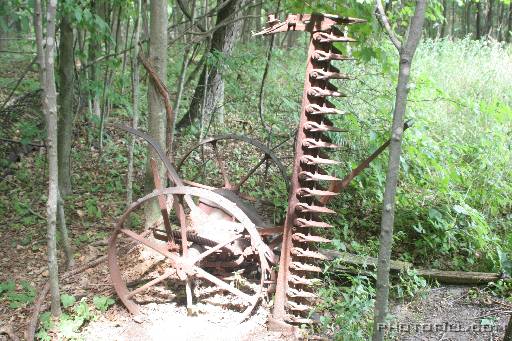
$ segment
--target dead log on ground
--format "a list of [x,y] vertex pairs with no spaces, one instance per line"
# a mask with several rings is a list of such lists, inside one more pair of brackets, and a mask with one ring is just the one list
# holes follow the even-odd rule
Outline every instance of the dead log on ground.
[[[447,284],[470,285],[475,285],[484,284],[497,281],[504,278],[501,274],[497,273],[474,272],[456,271],[448,271],[433,269],[415,269],[412,263],[392,260],[390,266],[390,271],[395,274],[402,271],[409,270],[415,270],[418,275],[430,280],[436,280],[440,283]],[[359,267],[364,267],[370,270],[376,269],[377,258],[356,255],[345,252],[340,252],[333,250],[322,250],[321,253],[329,260],[337,260],[340,264],[334,268],[339,271],[352,273],[355,271],[345,265],[353,265]]]

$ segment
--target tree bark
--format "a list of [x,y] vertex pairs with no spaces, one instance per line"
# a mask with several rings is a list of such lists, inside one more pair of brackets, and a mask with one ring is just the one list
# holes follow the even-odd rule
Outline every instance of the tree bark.
[[490,37],[492,30],[493,10],[494,0],[489,0],[488,3],[486,17],[486,19],[485,34],[489,36]]
[[64,202],[62,198],[60,193],[58,193],[58,215],[57,219],[60,231],[61,231],[63,248],[66,260],[66,270],[68,270],[74,266],[73,249],[69,238],[68,231],[66,223],[64,207]]
[[442,5],[443,3],[443,21],[441,25],[441,30],[440,35],[441,37],[445,37],[446,35],[448,19],[448,2],[447,0],[443,0]]
[[65,197],[71,193],[71,151],[74,113],[73,106],[74,78],[74,57],[73,50],[74,38],[73,29],[67,15],[63,15],[60,24],[59,61],[58,71],[60,83],[59,86],[58,103],[59,107],[58,114],[58,151],[59,173],[59,187],[61,195]]
[[[149,61],[159,78],[165,83],[167,76],[167,1],[163,0],[151,0],[150,5],[150,33],[149,56]],[[166,110],[161,96],[153,82],[148,82],[148,104],[149,114],[148,121],[149,133],[164,149],[166,144]],[[148,147],[148,155],[146,169],[146,175],[145,188],[148,193],[154,189],[152,173],[150,163],[151,158],[158,159],[157,154]],[[150,205],[146,205],[145,210],[146,222],[146,226],[150,226],[157,220],[160,215],[160,211],[156,201],[153,201]],[[159,168],[160,178],[165,179],[165,170],[162,164]]]
[[[230,24],[221,26],[213,33],[210,52],[220,57],[218,62],[208,68],[208,77],[205,83],[207,64],[204,67],[197,85],[190,105],[188,111],[180,120],[176,125],[176,129],[179,130],[189,125],[196,120],[202,111],[207,120],[215,112],[219,110],[223,110],[224,88],[224,83],[221,72],[222,62],[226,57],[230,56],[240,30],[242,23],[240,20],[233,20],[238,18],[241,14],[240,8],[243,7],[246,0],[231,0],[217,13],[216,26],[227,20],[232,20]],[[206,92],[203,87],[206,82]]]
[[[131,59],[132,67],[132,126],[134,129],[138,129],[139,111],[139,66],[138,62],[139,44],[141,28],[141,0],[136,0],[136,11],[137,15],[136,22],[134,26],[133,46],[134,46]],[[133,200],[133,158],[135,142],[135,137],[130,134],[130,140],[128,148],[128,161],[127,184],[127,206],[131,204]]]
[[465,34],[466,36],[471,33],[471,7],[472,3],[471,2],[467,2],[465,6]]
[[512,41],[512,1],[509,6],[508,21],[506,37],[506,41],[508,42]]
[[480,0],[478,3],[477,1],[476,16],[475,24],[476,28],[476,39],[480,39],[482,35],[481,28],[481,17],[482,5]]
[[455,6],[455,1],[452,1],[451,8],[451,22],[450,29],[451,35],[452,39],[455,35],[456,15]]
[[408,85],[411,63],[421,36],[424,22],[426,6],[426,0],[417,0],[415,11],[409,26],[407,38],[399,50],[399,71],[392,127],[387,176],[384,195],[379,248],[374,319],[373,341],[382,341],[384,337],[384,330],[383,326],[386,321],[388,310],[390,261],[392,248],[396,190],[398,181],[402,138],[408,91]]
[[49,170],[49,185],[47,207],[47,237],[49,278],[51,297],[51,312],[53,316],[58,316],[61,314],[57,256],[56,241],[57,208],[58,204],[58,163],[57,132],[57,99],[54,71],[55,35],[55,25],[57,1],[53,0],[49,1],[47,7],[47,32],[44,49],[42,39],[41,4],[40,0],[36,0],[35,5],[35,13],[34,22],[36,33],[37,52],[41,54],[38,59],[42,66],[42,71],[40,71],[40,79],[43,90],[43,109],[45,113],[47,125],[47,147]]
[[503,29],[505,25],[506,17],[504,14],[504,10],[505,6],[503,2],[499,1],[501,2],[498,2],[498,8],[497,13],[498,11],[498,16],[496,22],[497,29],[496,30],[496,36],[498,41],[503,41]]
[[[275,35],[271,35],[269,39],[269,46],[267,51],[266,60],[265,66],[263,74],[259,91],[259,117],[263,128],[265,132],[270,136],[272,128],[267,126],[264,118],[265,114],[264,99],[264,93],[265,85],[270,66],[274,45],[275,39],[274,41]],[[281,0],[278,0],[277,3],[275,12],[278,13],[280,8]],[[289,35],[292,32],[288,32]]]
[[[94,28],[91,33],[91,42],[89,46],[89,63],[91,63],[90,69],[89,80],[93,88],[91,92],[92,104],[92,114],[98,122],[101,116],[100,97],[100,89],[98,89],[99,79],[99,70],[95,62],[97,56],[100,51],[101,53],[101,41],[99,35]],[[104,5],[103,0],[94,0],[93,5],[93,12],[100,17],[104,18]]]

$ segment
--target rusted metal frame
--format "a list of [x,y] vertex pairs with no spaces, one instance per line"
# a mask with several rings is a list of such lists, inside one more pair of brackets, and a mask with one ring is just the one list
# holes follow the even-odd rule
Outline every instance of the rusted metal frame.
[[181,260],[179,256],[168,251],[163,247],[148,239],[143,237],[136,233],[126,228],[122,228],[118,231],[131,238],[156,251],[170,260],[173,267],[177,267],[183,264]]
[[284,226],[282,247],[279,267],[279,271],[276,284],[276,292],[272,317],[276,320],[284,321],[286,314],[286,304],[287,300],[286,293],[288,290],[288,277],[290,274],[290,265],[292,261],[292,257],[291,250],[293,246],[292,240],[292,236],[294,232],[294,221],[297,214],[296,209],[300,202],[297,194],[302,185],[299,181],[299,174],[306,168],[314,168],[314,164],[310,166],[301,164],[301,158],[305,155],[302,141],[308,137],[304,128],[309,119],[306,115],[306,108],[311,103],[308,95],[308,91],[312,86],[312,81],[309,75],[314,68],[312,59],[312,55],[316,49],[314,40],[310,37],[307,65],[305,74],[304,89],[298,130],[295,145],[295,155],[292,173],[287,213]]
[[[163,82],[158,76],[153,68],[150,64],[148,60],[144,57],[142,51],[140,51],[138,57],[141,62],[148,73],[153,84],[162,97],[166,111],[167,117],[167,122],[171,122],[175,119],[175,115],[170,101],[169,91]],[[172,132],[167,135],[167,140],[169,156],[172,160],[173,156],[172,149],[173,145]]]
[[194,269],[196,276],[203,278],[211,282],[221,288],[232,293],[233,294],[240,297],[245,301],[251,304],[255,302],[257,299],[243,292],[238,289],[233,287],[202,269],[196,266]]
[[129,292],[126,296],[127,299],[130,299],[137,294],[145,291],[151,287],[159,283],[168,278],[176,273],[177,272],[170,270],[172,269],[166,269],[164,273],[160,276],[143,285],[143,286]]
[[[274,259],[272,251],[262,242],[261,238],[258,234],[254,225],[250,220],[236,205],[220,195],[207,190],[192,187],[178,186],[155,191],[132,203],[119,219],[116,224],[114,232],[109,241],[108,259],[111,278],[115,289],[122,302],[133,315],[139,312],[138,306],[131,300],[127,296],[129,292],[122,278],[117,260],[117,253],[115,247],[117,236],[121,233],[128,235],[129,237],[142,243],[160,253],[166,257],[171,261],[171,265],[177,270],[183,270],[190,273],[204,278],[224,289],[229,291],[245,299],[254,307],[261,294],[266,275],[270,270],[267,259]],[[251,237],[251,245],[257,251],[260,262],[261,278],[261,290],[254,298],[232,287],[196,266],[191,267],[189,260],[169,252],[160,246],[129,230],[123,228],[124,223],[131,212],[139,207],[145,202],[161,195],[186,196],[195,196],[205,198],[215,202],[227,212],[237,219],[244,227]]]
[[[222,135],[219,135],[204,139],[191,147],[185,152],[180,160],[176,164],[176,170],[179,172],[184,163],[191,153],[199,147],[207,143],[211,143],[212,141],[229,140],[235,140],[245,142],[252,145],[270,157],[274,163],[277,167],[282,177],[285,182],[287,189],[289,189],[289,180],[286,169],[279,159],[272,151],[274,149],[282,144],[279,144],[271,150],[257,140],[253,139],[243,136],[231,134],[226,134]],[[283,143],[287,141],[285,140]]]
[[[113,126],[133,134],[142,138],[153,148],[163,163],[168,173],[169,179],[177,186],[183,186],[183,182],[174,168],[171,162],[156,140],[155,140],[149,135],[139,130],[126,126],[115,124]],[[185,196],[185,200],[187,204],[191,210],[197,209],[197,207],[190,197],[191,196]]]
[[219,279],[196,266],[195,266],[193,261],[187,258],[185,254],[181,257],[175,255],[162,248],[157,244],[145,238],[141,238],[138,234],[126,229],[122,229],[119,231],[158,252],[170,260],[173,267],[184,272],[189,275],[193,274],[208,280],[209,281],[223,289],[229,291],[250,303],[253,301],[252,297],[231,286]]
[[265,161],[269,159],[269,155],[265,154],[263,158],[252,168],[249,171],[233,188],[233,190],[238,191],[240,188],[249,178]]
[[233,237],[234,238],[229,239],[224,242],[220,243],[206,251],[195,257],[190,261],[195,264],[196,263],[200,261],[206,257],[221,249],[227,245],[242,237],[242,235],[238,234]]
[[[172,244],[169,246],[173,247],[176,245],[175,242],[169,218],[169,214],[167,210],[167,204],[165,196],[158,196],[158,200],[163,221],[169,243]],[[154,180],[155,188],[158,190],[164,189],[163,188],[160,177],[158,173],[158,170],[155,159],[151,159],[150,161]]]
[[[351,181],[357,176],[365,169],[369,167],[370,163],[378,157],[387,148],[392,140],[389,139],[385,142],[368,157],[355,168],[341,180],[332,182],[329,186],[328,192],[329,191],[336,193],[340,193],[343,189],[347,188]],[[318,200],[324,205],[327,204],[333,197],[323,197]],[[404,123],[404,132],[413,125],[409,121]]]
[[275,34],[275,33],[293,31],[305,31],[309,32],[322,31],[326,31],[332,28],[333,25],[340,24],[346,25],[358,23],[366,21],[360,19],[330,15],[314,13],[312,14],[289,14],[284,21],[280,21],[273,15],[269,15],[267,25],[268,27],[257,33],[252,36]]

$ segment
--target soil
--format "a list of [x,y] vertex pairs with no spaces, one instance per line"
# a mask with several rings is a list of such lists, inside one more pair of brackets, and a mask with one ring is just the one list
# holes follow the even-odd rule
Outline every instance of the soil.
[[432,340],[455,341],[463,341],[502,340],[512,309],[512,303],[492,296],[483,289],[453,286],[446,286],[432,289],[427,292],[425,297],[418,297],[410,303],[396,304],[392,306],[391,312],[396,316],[396,320],[390,324],[390,328],[396,328],[390,332],[396,340],[410,341],[417,340],[428,341]]

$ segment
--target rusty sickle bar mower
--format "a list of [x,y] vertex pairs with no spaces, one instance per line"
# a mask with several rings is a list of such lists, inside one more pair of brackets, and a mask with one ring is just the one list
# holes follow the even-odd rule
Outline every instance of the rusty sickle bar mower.
[[328,97],[344,97],[345,95],[329,82],[333,79],[350,79],[332,64],[331,61],[348,59],[332,44],[354,42],[337,25],[347,25],[364,22],[358,19],[320,14],[289,15],[283,23],[270,15],[267,28],[256,35],[266,35],[290,31],[305,31],[311,34],[309,45],[302,103],[295,147],[295,151],[287,213],[284,228],[274,304],[272,317],[269,324],[271,329],[280,330],[290,328],[288,324],[298,324],[315,322],[308,316],[317,298],[310,288],[315,283],[321,270],[317,263],[326,258],[315,250],[315,244],[330,241],[314,234],[315,229],[324,229],[332,226],[322,221],[321,215],[336,213],[323,205],[319,199],[336,195],[338,193],[327,190],[319,183],[339,181],[341,180],[327,174],[321,167],[329,165],[336,165],[336,161],[329,159],[325,152],[337,148],[324,133],[329,132],[338,132],[328,117],[332,115],[341,115],[345,113],[335,108],[334,104],[329,101]]
[[[321,14],[290,15],[282,22],[270,15],[266,28],[255,35],[266,35],[290,31],[306,31],[311,33],[299,126],[296,137],[292,174],[289,180],[281,163],[270,149],[251,139],[229,135],[206,139],[190,149],[177,164],[179,169],[195,149],[211,145],[223,180],[220,189],[192,181],[182,179],[163,151],[151,137],[140,131],[125,127],[121,128],[146,140],[153,148],[165,166],[168,179],[173,187],[164,188],[153,159],[152,162],[155,190],[132,204],[119,219],[109,242],[109,269],[114,288],[123,303],[132,314],[138,314],[140,297],[164,281],[184,283],[188,311],[193,307],[193,280],[198,279],[212,284],[244,306],[241,319],[245,319],[268,292],[275,289],[275,296],[269,328],[275,330],[292,330],[294,325],[314,323],[310,313],[318,299],[311,286],[315,284],[321,271],[319,262],[326,258],[317,250],[316,245],[330,241],[318,235],[317,231],[332,226],[322,220],[322,215],[335,213],[324,204],[376,157],[375,153],[343,181],[327,174],[321,167],[338,164],[327,156],[328,151],[337,148],[325,133],[339,132],[328,117],[343,114],[327,98],[345,96],[330,83],[330,79],[350,79],[330,62],[349,59],[332,44],[354,42],[338,27],[364,22],[358,19]],[[283,177],[289,192],[288,205],[284,226],[275,227],[261,226],[263,222],[247,204],[248,197],[240,192],[240,188],[259,167],[271,162],[277,167],[277,174]],[[232,182],[217,147],[221,140],[231,140],[252,145],[265,155],[238,183]],[[163,265],[150,268],[153,275],[143,280],[133,278],[134,265],[119,259],[128,255],[124,249],[127,240],[135,241],[158,256]],[[157,200],[162,214],[161,223],[141,233],[128,228],[129,217],[149,200]],[[243,273],[247,279],[243,285],[234,283],[226,273]],[[277,277],[272,265],[278,265]]]

